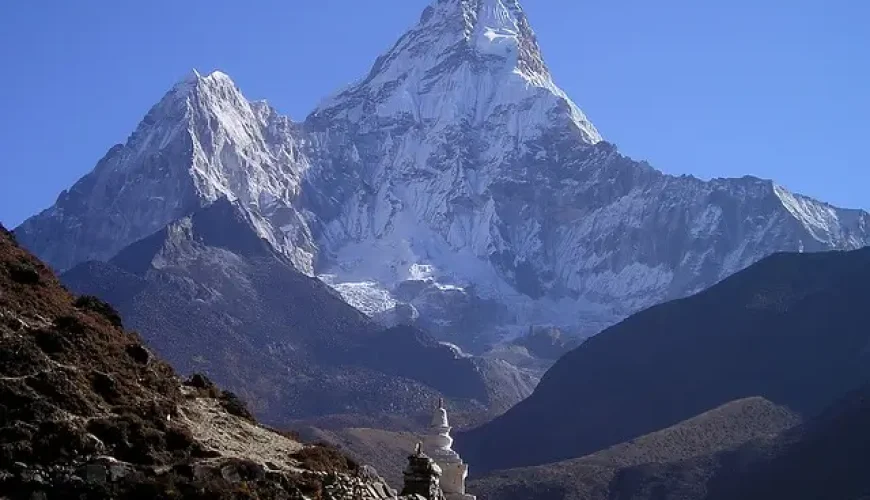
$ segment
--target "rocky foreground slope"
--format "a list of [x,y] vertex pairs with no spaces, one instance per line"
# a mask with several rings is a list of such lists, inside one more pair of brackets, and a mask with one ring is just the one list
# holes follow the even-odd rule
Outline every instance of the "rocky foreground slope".
[[288,499],[317,498],[395,498],[395,493],[370,470],[359,466],[332,449],[302,444],[290,434],[282,434],[257,424],[236,396],[220,390],[200,375],[183,383],[169,366],[143,346],[138,336],[122,329],[121,320],[111,307],[92,297],[75,297],[63,288],[48,268],[21,249],[5,229],[0,228],[0,445],[0,497],[18,499],[86,498],[91,499],[132,498],[263,498]]
[[418,21],[359,81],[325,100],[301,123],[292,122],[264,102],[248,100],[225,73],[192,74],[176,85],[148,113],[125,144],[113,146],[91,172],[61,194],[54,205],[16,229],[22,243],[60,271],[90,260],[108,260],[127,246],[227,195],[251,211],[258,233],[305,274],[322,276],[353,305],[371,315],[389,314],[397,309],[438,335],[463,346],[480,346],[503,334],[523,333],[529,325],[554,325],[589,335],[633,312],[656,303],[694,293],[772,253],[860,248],[870,242],[870,217],[865,211],[841,209],[791,192],[771,181],[753,178],[703,180],[666,174],[621,154],[602,137],[576,104],[556,85],[519,0],[435,0]]

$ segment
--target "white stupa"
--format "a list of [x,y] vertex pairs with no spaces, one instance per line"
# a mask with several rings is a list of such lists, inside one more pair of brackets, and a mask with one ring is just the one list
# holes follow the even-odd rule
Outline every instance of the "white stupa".
[[452,448],[453,440],[450,434],[451,427],[449,425],[447,414],[442,400],[439,400],[438,406],[435,411],[430,426],[429,432],[424,441],[425,452],[435,461],[442,471],[440,486],[447,500],[475,500],[476,496],[465,494],[465,481],[468,474],[468,466],[462,461],[460,456]]

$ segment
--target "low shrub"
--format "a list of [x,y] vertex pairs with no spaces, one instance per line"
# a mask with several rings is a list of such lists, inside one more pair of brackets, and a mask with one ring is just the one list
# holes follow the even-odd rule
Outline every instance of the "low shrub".
[[337,449],[330,445],[323,443],[307,446],[293,455],[293,458],[299,461],[302,468],[310,470],[321,471],[354,472],[359,469],[359,464],[343,454]]
[[79,297],[75,300],[74,305],[81,310],[97,313],[105,318],[113,325],[119,328],[123,328],[123,323],[120,315],[114,307],[97,297],[90,295],[84,295]]
[[34,266],[26,262],[17,261],[7,263],[7,267],[11,279],[16,282],[21,284],[30,285],[38,284],[40,281],[40,276],[38,271]]
[[60,316],[55,319],[54,324],[55,328],[59,330],[76,334],[83,334],[86,330],[86,326],[79,317],[66,315],[64,316]]
[[184,382],[184,386],[196,389],[197,396],[201,397],[217,399],[221,397],[221,391],[207,376],[198,373],[193,375]]
[[147,349],[143,346],[139,344],[131,344],[125,347],[125,351],[132,359],[138,363],[142,364],[146,364],[151,360],[151,355]]
[[255,418],[248,408],[244,401],[239,398],[235,393],[228,391],[223,391],[220,397],[221,405],[228,413],[255,423]]

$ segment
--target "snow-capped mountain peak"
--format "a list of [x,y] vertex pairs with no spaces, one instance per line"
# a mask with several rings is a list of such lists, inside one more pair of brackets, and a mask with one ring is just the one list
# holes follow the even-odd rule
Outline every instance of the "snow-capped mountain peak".
[[522,115],[507,132],[518,141],[541,132],[552,121],[568,120],[583,143],[593,144],[601,140],[599,133],[583,113],[554,82],[544,62],[534,34],[517,0],[436,0],[423,14],[418,24],[401,37],[394,47],[377,60],[366,78],[323,102],[313,114],[314,120],[341,120],[362,121],[366,118],[412,120],[419,126],[437,131],[466,122],[480,125],[501,115],[509,108],[522,109]]
[[539,85],[543,85],[550,77],[534,33],[529,24],[522,8],[516,0],[467,0],[459,2],[463,5],[464,35],[470,46],[479,56],[490,56],[504,60],[520,74]]
[[88,259],[108,259],[124,247],[224,196],[246,209],[258,233],[308,275],[318,274],[353,304],[371,315],[415,319],[439,334],[526,332],[528,325],[556,325],[590,333],[639,308],[698,291],[774,252],[857,248],[870,242],[870,217],[866,212],[844,210],[789,192],[769,181],[752,178],[701,180],[688,176],[672,177],[617,153],[555,83],[544,62],[533,31],[517,0],[435,0],[416,24],[376,61],[367,77],[326,100],[302,123],[297,125],[264,103],[248,101],[228,76],[217,71],[203,76],[195,71],[177,83],[149,113],[125,145],[114,146],[95,169],[58,198],[56,205],[17,228],[21,242],[61,270]]
[[239,201],[252,212],[260,235],[289,256],[301,271],[311,274],[313,270],[313,241],[306,223],[294,206],[308,164],[297,140],[295,125],[263,103],[252,103],[245,98],[229,76],[216,70],[204,76],[194,70],[173,86],[156,105],[152,107],[125,144],[112,148],[91,173],[60,195],[54,207],[25,222],[20,231],[44,233],[37,238],[68,242],[65,246],[47,250],[35,249],[61,271],[84,260],[109,258],[122,248],[162,228],[167,224],[223,197]]

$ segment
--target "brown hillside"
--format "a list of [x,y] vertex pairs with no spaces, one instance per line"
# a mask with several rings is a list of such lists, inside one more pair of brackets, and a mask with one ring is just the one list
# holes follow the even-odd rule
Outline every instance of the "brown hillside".
[[[76,298],[65,290],[47,267],[18,246],[9,232],[0,226],[0,438],[0,498],[296,498],[349,497],[354,482],[363,482],[361,469],[331,448],[304,446],[295,440],[257,425],[235,395],[220,391],[204,377],[195,377],[183,385],[172,368],[145,349],[137,335],[123,330],[118,316],[110,306],[90,297]],[[366,483],[382,485],[376,477],[367,477]]]

